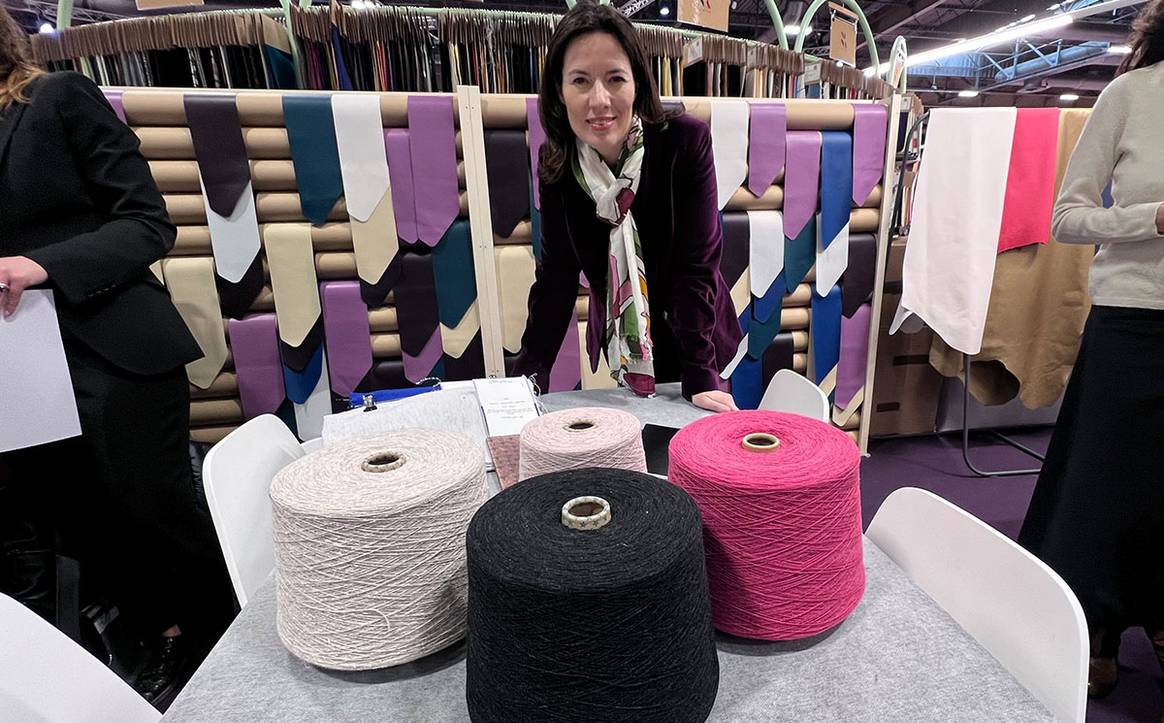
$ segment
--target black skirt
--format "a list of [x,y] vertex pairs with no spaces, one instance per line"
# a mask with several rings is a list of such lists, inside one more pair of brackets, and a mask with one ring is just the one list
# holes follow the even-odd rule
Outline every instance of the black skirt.
[[1164,628],[1164,416],[1164,311],[1094,306],[1085,326],[1081,348],[1044,464],[1018,541],[1059,573],[1075,592],[1093,629],[1144,626],[1151,630]]

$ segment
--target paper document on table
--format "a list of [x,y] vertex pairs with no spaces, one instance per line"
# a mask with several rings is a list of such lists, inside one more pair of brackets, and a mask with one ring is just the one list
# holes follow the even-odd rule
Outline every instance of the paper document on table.
[[493,468],[485,444],[487,434],[481,409],[473,388],[444,389],[379,405],[369,412],[359,408],[325,417],[323,421],[322,438],[325,447],[350,438],[369,436],[402,429],[433,429],[461,434],[479,444],[488,467]]
[[526,377],[505,378],[477,379],[474,384],[481,409],[484,413],[489,436],[498,437],[519,434],[526,423],[539,415],[532,385]]
[[52,293],[47,290],[30,290],[25,292],[15,313],[8,319],[0,318],[0,453],[79,436],[81,432],[76,402],[64,350]]

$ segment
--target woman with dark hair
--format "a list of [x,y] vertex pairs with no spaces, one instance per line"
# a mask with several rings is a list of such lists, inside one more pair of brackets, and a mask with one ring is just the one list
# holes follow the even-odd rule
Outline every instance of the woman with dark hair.
[[[113,597],[129,629],[136,629],[147,649],[146,660],[134,685],[150,701],[161,705],[193,661],[192,635],[207,644],[228,625],[233,609],[228,580],[210,521],[197,507],[188,454],[189,392],[184,366],[202,353],[149,265],[171,250],[176,234],[135,135],[116,115],[98,87],[80,73],[43,73],[29,60],[25,34],[0,6],[0,308],[5,317],[20,318],[22,296],[31,286],[52,289],[79,415],[82,436],[2,455],[13,476],[0,490],[0,587],[48,618],[54,618],[53,557],[58,550],[80,560],[85,583],[96,581]],[[0,407],[0,424],[21,424],[20,410]]]
[[515,372],[546,378],[573,317],[580,270],[590,282],[591,296],[587,343],[592,370],[603,351],[617,381],[643,397],[653,394],[656,381],[681,381],[683,395],[697,406],[717,412],[736,408],[719,374],[735,354],[742,335],[728,289],[719,271],[722,242],[709,128],[697,119],[664,110],[633,25],[611,6],[580,2],[561,19],[549,46],[540,89],[540,114],[546,136],[539,163],[543,245],[541,259],[529,299],[529,318]]
[[[1164,479],[1156,457],[1164,446],[1164,126],[1164,0],[1153,0],[1135,23],[1130,54],[1118,77],[1101,93],[1070,161],[1054,211],[1053,232],[1058,242],[1100,245],[1089,276],[1094,305],[1084,329],[1080,351],[1040,477],[1018,540],[1054,568],[1074,590],[1086,613],[1091,635],[1090,695],[1103,696],[1117,685],[1119,640],[1125,628],[1144,626],[1164,667]],[[1105,209],[1101,196],[1110,179],[1114,205]]]

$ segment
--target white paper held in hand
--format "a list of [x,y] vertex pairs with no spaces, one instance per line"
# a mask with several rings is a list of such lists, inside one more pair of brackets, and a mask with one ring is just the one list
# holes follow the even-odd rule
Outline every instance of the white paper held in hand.
[[0,452],[11,451],[78,436],[81,432],[76,402],[64,350],[52,292],[48,290],[29,290],[24,293],[16,312],[7,319],[0,318]]

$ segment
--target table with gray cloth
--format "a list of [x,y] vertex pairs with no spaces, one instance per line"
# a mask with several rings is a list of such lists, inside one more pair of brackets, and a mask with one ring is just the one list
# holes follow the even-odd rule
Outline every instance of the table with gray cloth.
[[[898,568],[877,546],[865,539],[867,590],[855,612],[834,630],[811,639],[788,643],[759,642],[717,635],[721,682],[710,721],[1037,721],[1053,719],[1047,710]],[[464,689],[465,643],[408,664],[385,670],[356,673],[325,671],[298,660],[284,649],[277,635],[275,590],[272,578],[254,596],[164,716],[166,721],[468,721]],[[655,400],[639,400],[620,390],[548,394],[542,400],[549,411],[580,406],[617,407],[634,413],[642,422],[681,427],[704,414],[682,400],[674,386],[664,384]]]

